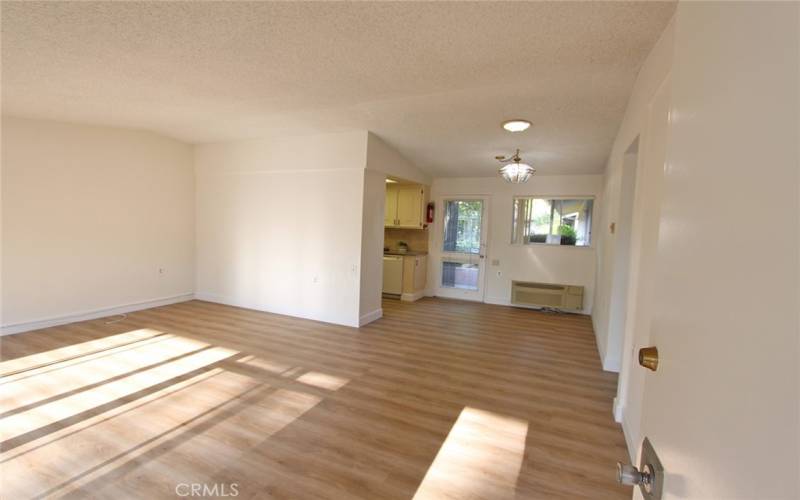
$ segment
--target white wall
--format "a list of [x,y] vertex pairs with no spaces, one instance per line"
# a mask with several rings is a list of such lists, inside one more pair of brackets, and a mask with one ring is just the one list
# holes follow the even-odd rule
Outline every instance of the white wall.
[[367,134],[358,132],[198,145],[195,149],[197,225],[196,293],[199,298],[266,311],[353,326],[359,324],[362,212]]
[[[641,135],[647,123],[650,104],[655,94],[669,73],[672,60],[673,35],[674,27],[670,22],[643,65],[638,75],[619,131],[611,151],[604,178],[603,197],[606,201],[602,210],[598,212],[599,218],[595,234],[598,244],[597,285],[592,316],[599,352],[605,370],[620,371],[624,331],[624,321],[614,320],[611,313],[614,284],[629,280],[624,280],[619,275],[624,273],[620,268],[615,269],[617,236],[609,232],[609,224],[618,222],[620,215],[621,185],[625,153],[639,136],[641,150],[646,139]],[[634,213],[641,212],[644,203],[659,203],[653,199],[640,199],[639,204],[634,207]],[[636,170],[641,170],[641,158]]]
[[[487,272],[485,302],[501,304],[510,304],[512,280],[523,280],[580,285],[585,287],[584,304],[584,313],[591,314],[594,291],[596,256],[594,239],[591,247],[579,247],[511,244],[513,196],[537,195],[544,196],[595,196],[595,215],[602,208],[603,202],[601,198],[602,175],[566,175],[561,176],[534,176],[527,183],[519,185],[508,183],[499,177],[477,178],[438,178],[434,180],[431,191],[437,212],[434,224],[430,231],[431,237],[428,281],[429,285],[428,294],[433,295],[440,278],[441,251],[437,244],[437,236],[442,232],[441,221],[441,197],[475,195],[485,195],[490,196],[486,267]],[[599,225],[595,218],[593,235],[599,231]],[[500,260],[499,266],[491,266],[491,260]]]
[[631,237],[630,274],[628,281],[628,296],[624,308],[626,314],[622,357],[617,396],[615,400],[615,418],[622,423],[630,452],[636,455],[641,439],[640,431],[641,407],[646,373],[638,364],[637,349],[651,345],[650,334],[653,317],[655,274],[657,270],[656,253],[659,232],[669,123],[670,79],[667,76],[648,107],[648,120],[641,136],[642,143],[639,153],[638,172],[634,204],[635,210]]
[[194,291],[199,298],[262,310],[355,326],[381,317],[383,218],[386,174],[426,183],[429,177],[375,135],[362,131],[306,137],[286,137],[202,145],[190,146],[146,132],[3,117],[3,146],[2,261],[5,272],[3,286],[4,334],[122,310],[189,298]]
[[364,170],[364,181],[362,210],[361,267],[359,319],[359,325],[363,325],[382,317],[382,287],[384,232],[384,219],[386,188],[385,175],[379,172]]
[[366,168],[387,175],[400,178],[409,181],[429,186],[432,180],[430,176],[417,167],[379,137],[372,132],[368,132],[367,137]]
[[[605,242],[612,242],[614,251],[606,254],[610,259],[611,278],[607,312],[606,338],[601,355],[604,368],[611,371],[619,371],[622,357],[623,341],[627,315],[629,292],[629,277],[636,271],[630,272],[633,241],[632,237],[633,213],[637,174],[640,167],[639,163],[638,146],[639,142],[637,138],[623,157],[621,170],[618,177],[619,183],[615,188],[616,213],[609,223],[613,223],[615,228],[613,234],[609,228]],[[607,273],[609,268],[603,268]]]
[[8,333],[69,321],[77,315],[88,315],[111,308],[134,305],[143,302],[184,298],[193,291],[194,215],[192,151],[188,145],[147,132],[4,116],[2,120],[2,206],[3,332]]
[[430,177],[375,134],[371,132],[366,132],[366,158],[364,178],[362,226],[362,242],[360,309],[359,325],[363,325],[381,317],[383,257],[384,238],[385,180],[387,176],[395,177],[429,186],[431,182]]

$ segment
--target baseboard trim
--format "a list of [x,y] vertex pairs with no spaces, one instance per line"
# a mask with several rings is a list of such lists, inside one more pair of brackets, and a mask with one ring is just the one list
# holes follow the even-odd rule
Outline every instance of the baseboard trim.
[[336,321],[329,318],[317,317],[309,315],[305,315],[297,311],[282,310],[266,308],[261,304],[255,302],[235,299],[229,297],[206,292],[195,292],[194,297],[199,300],[263,312],[316,321],[320,322],[358,328],[358,319],[354,317],[352,322]]
[[359,327],[363,326],[379,319],[382,317],[382,308],[380,308],[359,317]]
[[497,297],[485,296],[484,298],[484,302],[488,304],[498,305],[511,306],[511,303],[509,299]]
[[621,369],[621,364],[620,360],[614,359],[603,359],[602,364],[603,370],[607,372],[619,373]]
[[628,421],[624,417],[623,413],[620,423],[626,443],[629,455],[631,459],[631,463],[638,463],[638,450],[639,444],[637,441],[638,437],[631,435],[631,430],[630,432]]
[[104,308],[78,312],[72,314],[38,320],[7,325],[3,325],[0,329],[0,336],[11,335],[39,329],[62,325],[76,322],[89,320],[152,308],[191,300],[195,297],[193,293],[184,293],[182,294]]
[[621,424],[623,420],[624,406],[617,396],[613,401],[613,415],[616,422]]
[[[512,304],[510,300],[506,298],[486,296],[483,301],[488,304],[497,305],[535,310],[541,310],[544,308],[541,307],[525,305]],[[589,313],[583,310],[564,310],[563,313],[567,314],[571,314],[590,315]]]
[[420,299],[425,296],[424,289],[420,291],[411,293],[402,293],[400,299],[402,301],[413,302]]

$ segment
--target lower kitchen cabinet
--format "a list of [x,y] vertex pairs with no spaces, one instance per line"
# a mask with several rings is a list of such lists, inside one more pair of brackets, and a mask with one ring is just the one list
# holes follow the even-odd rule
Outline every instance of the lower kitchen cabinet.
[[421,255],[385,254],[383,260],[383,293],[389,296],[398,297],[404,301],[416,301],[424,296],[427,274],[427,255]]
[[404,257],[403,274],[403,283],[401,300],[406,301],[415,301],[423,297],[426,285],[427,273],[427,255],[409,255]]

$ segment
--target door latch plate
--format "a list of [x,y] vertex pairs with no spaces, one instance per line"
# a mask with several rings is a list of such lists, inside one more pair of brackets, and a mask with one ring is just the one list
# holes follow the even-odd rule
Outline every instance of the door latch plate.
[[639,484],[641,492],[645,500],[659,500],[662,498],[664,475],[664,469],[649,439],[646,436],[642,445],[642,450],[640,460],[640,471],[649,473],[650,480]]

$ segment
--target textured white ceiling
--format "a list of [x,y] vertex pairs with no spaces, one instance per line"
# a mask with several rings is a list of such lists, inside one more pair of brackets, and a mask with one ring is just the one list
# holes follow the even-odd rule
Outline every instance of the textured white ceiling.
[[[2,2],[2,101],[3,113],[149,129],[194,143],[272,135],[367,129],[376,133],[423,169],[436,176],[489,176],[497,172],[493,157],[518,147],[542,174],[601,173],[639,67],[675,10],[673,2],[402,3],[82,2]],[[524,117],[535,124],[528,131],[512,135],[499,127],[504,118]]]

